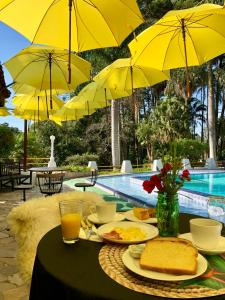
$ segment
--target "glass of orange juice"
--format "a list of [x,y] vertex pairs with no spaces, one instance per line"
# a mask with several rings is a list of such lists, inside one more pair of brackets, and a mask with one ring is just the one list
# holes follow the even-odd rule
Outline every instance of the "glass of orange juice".
[[61,219],[61,226],[62,232],[63,242],[67,244],[72,244],[76,242],[79,238],[80,226],[81,226],[82,210],[82,204],[73,200],[63,200],[59,202],[59,206]]

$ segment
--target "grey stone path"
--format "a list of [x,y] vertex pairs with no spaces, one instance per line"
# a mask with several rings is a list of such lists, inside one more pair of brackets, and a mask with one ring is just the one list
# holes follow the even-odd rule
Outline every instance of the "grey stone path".
[[[17,246],[14,237],[10,235],[7,227],[6,218],[8,214],[13,207],[22,204],[22,191],[8,192],[4,192],[0,191],[0,300],[29,300],[29,291],[28,287],[24,284],[21,278],[17,267],[16,256],[16,252]],[[26,191],[27,199],[38,197],[42,197],[37,186],[31,190]],[[71,190],[68,186],[64,186],[64,191]]]

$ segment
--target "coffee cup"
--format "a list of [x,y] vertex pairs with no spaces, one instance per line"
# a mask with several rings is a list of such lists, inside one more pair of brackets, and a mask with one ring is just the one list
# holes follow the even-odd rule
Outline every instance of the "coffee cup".
[[221,223],[215,220],[209,219],[200,218],[190,219],[190,231],[192,236],[193,242],[197,247],[204,249],[210,250],[215,248],[218,246],[221,234],[222,227]]
[[116,213],[116,202],[107,202],[103,203],[100,203],[96,205],[96,210],[97,216],[100,222],[105,223],[112,221],[113,221],[114,217]]

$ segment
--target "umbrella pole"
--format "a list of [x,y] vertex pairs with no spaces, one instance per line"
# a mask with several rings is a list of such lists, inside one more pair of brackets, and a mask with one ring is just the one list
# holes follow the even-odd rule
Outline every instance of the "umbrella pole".
[[68,49],[69,47],[68,62],[68,84],[72,83],[71,82],[71,29],[72,23],[71,25],[72,21],[71,19],[72,11],[72,0],[69,0],[69,45]]
[[49,53],[49,66],[50,80],[50,109],[52,109],[52,53]]
[[[182,19],[181,20],[182,30],[182,34],[184,45],[185,62],[186,76],[186,94],[188,98],[191,96],[190,79],[188,67],[187,55],[186,42],[186,37],[185,26],[184,21],[186,20]],[[187,98],[185,101],[187,105]]]
[[24,146],[23,144],[24,148],[24,152],[23,167],[24,171],[26,171],[27,165],[27,121],[25,118],[24,123]]
[[[48,102],[47,93],[45,98],[46,100],[46,105],[47,115],[48,120],[49,118],[49,113],[48,106]],[[51,107],[51,99],[50,101],[50,105]],[[51,109],[52,108],[50,108],[50,109]]]
[[38,95],[38,126],[39,124],[39,116],[40,118],[39,113],[39,108],[40,110],[39,106],[39,102],[40,100]]

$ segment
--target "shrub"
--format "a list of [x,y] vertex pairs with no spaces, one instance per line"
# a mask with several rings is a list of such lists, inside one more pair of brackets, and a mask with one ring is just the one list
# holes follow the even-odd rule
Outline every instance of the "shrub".
[[181,139],[176,141],[177,147],[177,155],[184,158],[188,158],[190,161],[195,162],[196,162],[203,158],[204,154],[208,151],[208,145],[197,140],[189,139]]
[[81,155],[77,154],[72,156],[67,157],[66,160],[66,164],[71,166],[75,165],[76,166],[85,166],[87,167],[89,161],[96,161],[96,163],[99,159],[98,155],[96,154],[85,153]]

